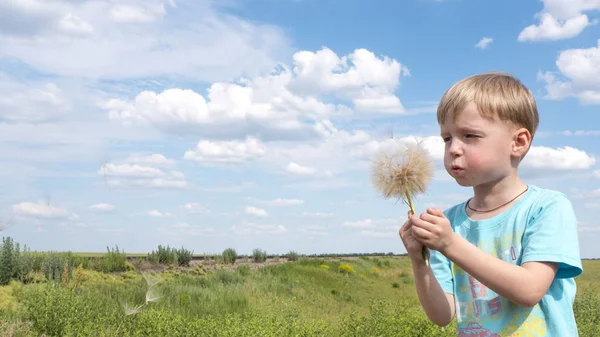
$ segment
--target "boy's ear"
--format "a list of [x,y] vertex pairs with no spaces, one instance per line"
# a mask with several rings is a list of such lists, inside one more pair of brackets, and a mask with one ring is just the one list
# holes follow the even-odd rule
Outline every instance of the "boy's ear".
[[528,151],[530,147],[532,139],[531,133],[525,128],[519,128],[514,132],[513,143],[513,147],[512,149],[516,156],[523,157]]

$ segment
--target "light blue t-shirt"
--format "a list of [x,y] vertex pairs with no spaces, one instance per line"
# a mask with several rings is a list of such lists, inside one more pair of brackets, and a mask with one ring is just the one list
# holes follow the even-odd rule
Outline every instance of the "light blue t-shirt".
[[529,189],[511,208],[492,218],[476,221],[470,220],[465,211],[466,201],[444,211],[456,233],[488,253],[512,264],[520,265],[529,261],[556,262],[560,264],[559,270],[546,295],[533,308],[521,307],[505,299],[483,285],[437,251],[432,250],[430,262],[434,274],[444,291],[454,295],[459,337],[483,336],[498,337],[510,336],[553,337],[578,336],[573,310],[573,303],[576,293],[575,277],[583,273],[579,250],[576,217],[571,203],[562,193],[529,185]]

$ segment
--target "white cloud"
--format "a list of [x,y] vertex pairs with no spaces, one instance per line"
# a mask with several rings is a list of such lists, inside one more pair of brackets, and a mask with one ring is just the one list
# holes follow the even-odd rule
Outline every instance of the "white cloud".
[[252,215],[260,217],[268,217],[268,214],[266,210],[259,208],[251,206],[247,206],[245,210],[246,214]]
[[483,37],[475,46],[476,48],[483,49],[487,49],[488,46],[493,42],[493,38],[485,37]]
[[143,166],[135,164],[126,164],[116,165],[111,163],[107,163],[102,165],[97,174],[104,174],[109,176],[124,177],[152,177],[165,176],[165,173],[159,169],[147,166]]
[[137,163],[148,164],[160,166],[172,166],[176,163],[174,160],[166,158],[163,154],[132,154],[127,158],[126,162]]
[[152,3],[149,1],[145,1],[146,6],[140,6],[145,2],[141,2],[137,5],[118,4],[113,6],[109,11],[109,15],[110,19],[118,23],[146,23],[154,21],[163,17],[166,13],[166,11],[163,3]]
[[299,52],[294,55],[294,72],[297,76],[292,87],[299,92],[311,94],[333,94],[343,99],[349,99],[353,101],[355,108],[361,111],[365,111],[389,113],[405,113],[405,108],[393,92],[398,88],[400,75],[410,76],[409,70],[397,61],[387,57],[379,58],[372,52],[365,49],[358,49],[347,56],[340,57],[327,47],[316,52],[304,51]]
[[166,212],[162,212],[154,209],[148,211],[147,214],[154,217],[166,217],[171,216],[171,214]]
[[568,49],[560,52],[556,64],[558,72],[551,72],[549,71],[538,74],[538,78],[544,81],[547,93],[545,97],[551,99],[562,99],[570,96],[578,98],[581,103],[588,104],[600,104],[600,38],[597,46],[589,48]]
[[314,212],[303,212],[302,211],[301,216],[308,217],[316,217],[323,218],[332,217],[335,215],[332,213]]
[[376,227],[376,226],[375,222],[371,219],[364,219],[366,220],[354,221],[348,221],[343,223],[342,225],[343,227],[362,228],[372,228]]
[[207,99],[197,92],[187,89],[170,88],[160,93],[145,91],[138,94],[132,102],[120,99],[109,99],[102,107],[108,111],[109,118],[126,126],[135,125],[150,125],[165,133],[213,138],[230,138],[242,135],[261,134],[261,138],[313,138],[319,135],[310,123],[314,120],[336,114],[337,106],[323,103],[312,97],[299,97],[290,92],[286,87],[292,77],[288,72],[263,78],[257,78],[251,81],[242,80],[240,84],[222,83],[214,83],[208,90]]
[[[161,170],[154,167],[128,163],[120,164],[104,163],[97,172],[97,173],[103,177],[104,181],[109,187],[126,188],[134,187],[141,188],[164,189],[180,189],[188,187],[189,183],[186,180],[185,175],[181,172],[174,170],[167,172]],[[150,157],[151,160],[156,160],[161,158],[160,157]],[[134,159],[141,159],[135,157],[134,155]],[[146,156],[144,159],[149,159]]]
[[35,203],[31,202],[20,202],[20,203],[12,205],[12,210],[15,215],[22,216],[28,216],[36,218],[78,219],[80,217],[76,214],[70,212],[66,209],[52,206],[46,203],[42,202]]
[[600,170],[595,170],[592,174],[594,177],[600,179]]
[[291,162],[285,168],[286,172],[296,175],[311,175],[316,174],[317,170],[313,168],[305,166],[302,166],[296,163],[292,162]]
[[533,146],[523,161],[523,166],[534,168],[542,168],[552,170],[575,170],[588,169],[594,165],[596,161],[595,157],[588,154],[584,151],[568,146],[560,148],[552,148],[541,146]]
[[70,109],[70,104],[63,90],[54,83],[50,82],[42,84],[27,84],[14,81],[7,78],[3,78],[0,73],[0,122],[17,123],[38,123],[54,121],[64,118]]
[[600,0],[542,0],[544,5],[544,9],[536,14],[539,21],[537,25],[533,24],[526,27],[521,31],[518,37],[518,41],[553,41],[572,38],[579,35],[586,27],[597,24],[597,20],[591,21],[585,12],[595,11],[600,10]]
[[[165,75],[175,75],[201,81],[236,77],[244,73],[253,74],[270,69],[281,56],[290,52],[287,35],[274,26],[247,21],[224,13],[214,2],[204,0],[194,1],[180,0],[176,7],[161,0],[98,1],[90,0],[75,1],[61,0],[48,1],[40,0],[14,1],[1,0],[0,5],[0,43],[4,55],[21,60],[35,69],[43,72],[65,76],[93,78],[122,78],[159,77]],[[244,62],[237,61],[240,55],[244,55]]]
[[112,205],[104,203],[101,203],[99,204],[92,205],[88,208],[91,210],[99,212],[107,212],[115,210],[117,208],[113,205]]
[[205,206],[199,203],[193,202],[189,203],[186,203],[183,207],[187,212],[192,213],[201,214],[206,213],[210,213],[210,210]]
[[167,189],[181,189],[185,188],[189,185],[187,181],[179,180],[173,180],[158,178],[153,178],[151,179],[122,180],[110,180],[107,182],[110,187],[121,187],[125,188],[130,187],[146,188]]
[[68,35],[75,37],[80,37],[91,36],[94,32],[94,30],[90,23],[71,13],[66,13],[58,22],[58,30]]
[[278,198],[271,200],[258,200],[252,199],[250,200],[254,200],[257,202],[271,206],[292,206],[304,204],[304,200],[298,199]]
[[201,140],[193,150],[186,151],[184,155],[184,159],[194,161],[203,164],[239,163],[262,157],[267,152],[266,147],[262,142],[255,138],[251,137],[247,137],[244,141],[215,141]]
[[[377,57],[370,51],[358,49],[347,56],[339,57],[329,49],[324,48],[316,52],[302,51],[295,54],[293,59],[295,67],[291,70],[283,64],[269,75],[240,79],[236,83],[220,82],[212,83],[204,95],[190,89],[170,88],[159,93],[150,90],[142,91],[133,99],[116,98],[107,100],[103,105],[110,119],[125,126],[140,125],[151,126],[165,133],[212,139],[237,138],[260,134],[261,140],[285,140],[313,139],[322,136],[322,123],[327,123],[330,118],[349,116],[355,113],[407,113],[394,93],[401,75],[408,73],[398,62],[387,57]],[[337,103],[326,103],[320,100],[321,95]],[[342,104],[342,101],[353,102],[354,112],[350,106]]]

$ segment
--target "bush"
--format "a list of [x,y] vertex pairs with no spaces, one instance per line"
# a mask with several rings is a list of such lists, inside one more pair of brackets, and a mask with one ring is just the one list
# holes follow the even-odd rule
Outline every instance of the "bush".
[[261,250],[257,248],[253,250],[253,261],[256,263],[261,263],[266,261],[267,259],[267,255],[266,251]]
[[182,247],[179,249],[174,251],[176,252],[178,264],[181,266],[189,266],[193,256],[193,251],[188,250]]
[[166,246],[159,245],[156,251],[153,250],[152,252],[148,254],[147,259],[150,263],[157,264],[173,265],[184,266],[189,266],[191,261],[193,257],[193,251],[191,251],[182,247],[179,249],[169,247],[168,245]]
[[14,243],[13,239],[9,237],[4,237],[0,246],[0,285],[6,285],[13,279],[24,279],[31,269],[31,266],[28,260],[21,255],[19,243]]
[[167,265],[175,263],[177,259],[177,255],[175,251],[168,246],[157,245],[157,251],[153,251],[148,254],[148,262],[154,263],[167,264]]
[[299,259],[299,255],[298,253],[294,251],[291,251],[287,253],[286,256],[289,262],[290,261],[297,261]]
[[51,252],[46,254],[42,266],[43,272],[46,277],[46,279],[52,282],[61,283],[63,280],[63,274],[65,271],[65,265],[67,266],[66,271],[66,277],[70,278],[72,274],[72,254],[69,252],[65,253],[57,252]]
[[100,271],[105,272],[119,272],[126,271],[129,269],[127,261],[127,257],[124,251],[120,252],[118,246],[115,246],[115,249],[113,250],[107,247],[107,253],[101,258]]
[[238,257],[237,252],[232,248],[228,248],[224,250],[222,254],[223,262],[227,264],[234,264]]

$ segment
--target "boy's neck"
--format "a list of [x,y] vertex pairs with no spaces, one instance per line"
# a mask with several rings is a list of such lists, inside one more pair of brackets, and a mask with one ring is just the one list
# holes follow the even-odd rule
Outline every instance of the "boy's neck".
[[525,190],[528,186],[516,175],[510,175],[498,181],[473,187],[474,196],[470,202],[470,207],[480,210],[489,210],[505,204]]

